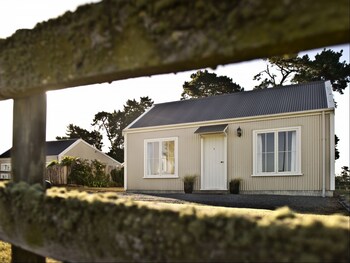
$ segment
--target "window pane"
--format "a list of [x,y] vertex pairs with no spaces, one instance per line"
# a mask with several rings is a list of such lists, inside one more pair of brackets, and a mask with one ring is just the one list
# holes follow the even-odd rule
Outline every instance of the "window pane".
[[[288,149],[292,150],[293,144],[292,145],[293,138],[292,140],[293,136],[295,137],[296,131],[290,131],[288,132],[287,133],[289,139],[288,140]],[[295,143],[295,138],[294,139],[294,145]]]
[[147,145],[147,175],[159,175],[159,142],[148,142]]
[[279,132],[278,135],[278,146],[279,150],[278,163],[278,171],[281,172],[288,171],[288,166],[291,166],[289,165],[288,164],[288,148],[287,146],[288,136],[287,132]]
[[263,172],[274,172],[274,153],[267,153],[266,156],[266,160],[265,171]]
[[297,143],[296,134],[297,136],[296,131],[290,131],[289,133],[288,131],[289,137],[289,141],[290,157],[289,155],[290,160],[290,162],[289,160],[290,166],[289,167],[290,171],[296,172],[297,170],[297,151],[296,147]]
[[[290,131],[286,131],[263,133],[257,134],[256,149],[256,169],[257,173],[284,172],[297,172],[298,169],[297,164],[297,130],[292,130]],[[277,148],[278,152],[275,152],[275,139],[277,144]],[[275,170],[275,166],[277,167],[277,171]],[[274,138],[276,134],[277,138]]]
[[266,133],[262,134],[258,134],[257,139],[257,171],[258,173],[265,172],[274,172],[274,133]]
[[263,153],[262,156],[262,171],[260,172],[274,172],[274,153]]
[[146,170],[145,175],[155,175],[159,176],[166,175],[175,175],[175,140],[160,140],[158,141],[147,142],[146,147]]
[[290,131],[286,132],[279,132],[278,135],[279,154],[278,159],[278,171],[281,172],[285,172],[296,171],[296,131]]
[[285,144],[287,143],[286,138],[286,132],[279,132],[278,135],[278,147],[279,151],[285,151],[287,145]]
[[274,152],[274,133],[267,133],[266,136],[266,152]]
[[290,154],[287,153],[289,152],[279,152],[279,156],[278,163],[279,168],[278,171],[280,172],[291,171],[289,170],[290,164]]
[[173,141],[164,141],[162,144],[162,174],[175,174],[175,157],[174,159],[175,153],[175,142]]

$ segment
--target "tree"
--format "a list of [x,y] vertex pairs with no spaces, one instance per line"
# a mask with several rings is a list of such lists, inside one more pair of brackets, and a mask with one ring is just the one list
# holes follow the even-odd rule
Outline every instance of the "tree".
[[67,127],[66,136],[57,136],[56,139],[59,140],[69,139],[80,138],[92,145],[98,149],[101,150],[103,145],[102,140],[102,136],[100,132],[93,130],[95,131],[90,132],[85,129],[81,128],[78,126],[71,124],[70,123]]
[[[280,86],[289,81],[293,83],[302,83],[320,80],[330,80],[334,91],[338,91],[341,95],[349,82],[350,84],[350,64],[348,64],[344,61],[340,62],[343,51],[337,52],[330,49],[324,49],[321,53],[316,55],[314,60],[311,60],[307,54],[301,57],[294,54],[281,57],[276,56],[268,59],[268,64],[266,69],[254,76],[254,80],[260,81],[260,84],[255,87],[257,89]],[[275,67],[276,71],[272,71]],[[276,75],[278,72],[280,76]]]
[[150,107],[155,103],[148,97],[140,97],[140,101],[132,100],[128,100],[124,106],[123,110],[113,111],[112,113],[104,112],[100,112],[95,115],[92,125],[97,126],[99,130],[105,132],[110,143],[110,150],[107,154],[112,157],[121,162],[125,161],[124,160],[124,138],[122,132],[125,128]]
[[341,175],[343,178],[347,178],[350,179],[349,176],[350,178],[350,171],[348,166],[344,166],[340,168],[342,169],[341,174]]
[[337,147],[339,140],[340,140],[336,134],[335,137],[335,160],[339,159],[340,155],[340,153]]
[[240,85],[232,82],[232,79],[226,76],[218,76],[214,73],[210,73],[206,70],[202,71],[200,70],[190,76],[192,80],[183,84],[183,91],[181,95],[182,100],[186,99],[206,97],[214,95],[218,95],[236,92],[245,90]]
[[328,49],[329,50],[324,49],[321,53],[316,55],[313,61],[307,55],[303,56],[301,62],[301,66],[298,71],[293,78],[293,82],[300,83],[319,80],[330,80],[334,91],[338,91],[341,95],[349,82],[350,84],[350,64],[347,64],[345,61],[341,62],[339,61],[342,55],[343,50],[336,52],[332,50]]
[[[320,80],[330,80],[334,91],[338,91],[341,95],[349,82],[350,84],[350,64],[348,64],[344,61],[340,62],[343,51],[337,52],[330,49],[324,49],[321,53],[316,55],[314,60],[311,60],[307,54],[302,57],[299,57],[295,54],[283,56],[276,56],[268,59],[268,63],[267,68],[254,76],[254,80],[260,81],[260,84],[255,87],[255,89],[259,89],[282,86],[284,84],[289,81],[293,83],[302,83]],[[339,140],[337,136],[335,136],[335,159],[338,159],[340,154],[337,148],[337,144]],[[279,72],[279,76],[275,74]]]
[[[266,69],[260,72],[254,76],[253,80],[261,81],[259,85],[255,86],[255,89],[262,89],[271,87],[275,87],[282,86],[285,82],[290,81],[293,74],[297,72],[297,66],[300,60],[295,53],[291,55],[287,55],[282,57],[276,56],[264,60],[268,62],[267,66],[266,64]],[[279,72],[279,75],[275,74]]]
[[350,185],[350,171],[348,166],[345,166],[341,167],[342,170],[340,175],[335,177],[335,182],[337,190],[338,189],[349,189]]

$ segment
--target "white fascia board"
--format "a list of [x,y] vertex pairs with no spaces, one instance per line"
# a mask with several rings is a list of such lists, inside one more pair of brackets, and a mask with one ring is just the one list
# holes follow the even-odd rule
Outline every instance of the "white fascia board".
[[73,148],[81,141],[83,140],[81,139],[76,140],[74,143],[73,143],[60,153],[56,156],[58,156],[58,162],[60,162],[62,158],[62,156],[64,156],[67,152]]
[[335,108],[334,100],[333,95],[333,89],[330,81],[326,81],[325,84],[325,88],[327,99],[327,107],[333,109]]
[[127,154],[127,143],[128,137],[127,139],[127,134],[125,134],[124,143],[124,162],[122,166],[123,168],[124,166],[124,189],[125,191],[128,190],[128,186],[127,184],[128,180],[127,175],[128,177],[127,170],[128,166],[127,163],[128,165]]
[[111,160],[115,162],[117,162],[121,167],[121,163],[108,155],[105,153],[96,148],[85,141],[81,139],[78,139],[82,141],[81,142],[85,144],[91,148],[92,148],[96,151],[100,152],[102,155]]
[[[163,125],[146,127],[134,128],[126,130],[127,129],[123,130],[123,134],[130,133],[138,133],[154,131],[163,130],[167,130],[183,128],[198,128],[198,126],[209,125],[239,123],[253,121],[259,121],[277,119],[282,119],[286,118],[295,117],[321,115],[325,109],[316,109],[314,110],[292,112],[275,114],[267,115],[255,116],[236,118],[225,119],[205,121],[185,123],[175,124]],[[326,114],[334,111],[333,109],[326,109]]]
[[330,126],[329,124],[330,132],[330,190],[333,191],[335,190],[335,133],[334,126],[335,128],[334,119],[334,113],[331,113],[330,116]]
[[63,156],[70,150],[80,143],[80,142],[85,144],[96,151],[100,152],[102,155],[108,158],[113,161],[118,163],[120,165],[122,164],[118,161],[109,156],[96,148],[85,141],[81,139],[79,139],[77,140],[63,151],[58,155],[58,160],[60,163],[62,156]]
[[139,120],[151,110],[155,105],[154,103],[153,105],[142,114],[132,122],[124,129],[123,129],[122,134],[124,137],[124,133],[135,123]]

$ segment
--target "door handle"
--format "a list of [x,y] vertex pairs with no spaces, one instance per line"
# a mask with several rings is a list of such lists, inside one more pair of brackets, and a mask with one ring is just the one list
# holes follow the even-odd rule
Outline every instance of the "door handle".
[[222,163],[224,163],[224,161],[219,162]]

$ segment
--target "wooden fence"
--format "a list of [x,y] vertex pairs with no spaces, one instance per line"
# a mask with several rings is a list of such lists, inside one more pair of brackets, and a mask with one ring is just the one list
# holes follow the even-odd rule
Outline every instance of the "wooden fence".
[[56,165],[51,166],[46,168],[45,176],[45,180],[49,180],[52,184],[53,185],[66,185],[67,183],[67,179],[70,172],[70,167],[66,166]]
[[[53,186],[61,185],[66,185],[68,182],[68,177],[71,171],[71,167],[69,166],[56,165],[52,165],[52,166],[47,167],[45,171],[45,180],[49,180]],[[111,176],[110,175],[112,170],[115,169],[115,166],[107,165],[104,169],[105,174],[108,175],[110,180],[112,180]]]
[[[340,0],[335,4],[330,0],[281,1],[277,3],[273,0],[219,1],[171,1],[167,0],[141,1],[106,0],[99,3],[83,6],[73,13],[69,12],[60,17],[38,25],[32,30],[20,30],[8,39],[0,40],[0,99],[14,99],[13,143],[12,166],[15,183],[26,182],[30,184],[43,183],[45,168],[46,104],[46,91],[51,90],[149,75],[175,72],[267,57],[349,42],[349,0]],[[34,222],[36,218],[28,219],[27,225],[20,224],[21,221],[7,221],[0,213],[1,229],[11,229],[11,231],[0,231],[0,238],[13,243],[14,260],[43,262],[43,258],[25,250],[45,255],[53,255],[59,258],[62,254],[53,251],[65,251],[57,249],[67,240],[68,235],[57,236],[43,245],[38,238]],[[99,261],[105,251],[91,249],[104,237],[97,234],[92,240],[85,239],[77,249],[91,253],[88,261]],[[118,221],[118,214],[114,214],[113,219],[104,225],[104,230],[113,229],[112,224],[119,224],[121,229],[130,229],[132,235],[130,220]],[[16,187],[17,195],[25,194],[25,187]],[[17,205],[12,212],[19,215],[23,207]],[[37,204],[28,202],[29,211],[37,209]],[[51,204],[47,204],[47,213],[56,213]],[[85,209],[88,216],[91,210],[91,220],[95,214],[93,210]],[[137,258],[142,259],[142,250]],[[10,192],[4,191],[5,198]],[[49,223],[42,219],[42,224]],[[123,239],[118,244],[122,247]],[[158,227],[149,225],[150,229]],[[68,220],[65,225],[72,224]]]

